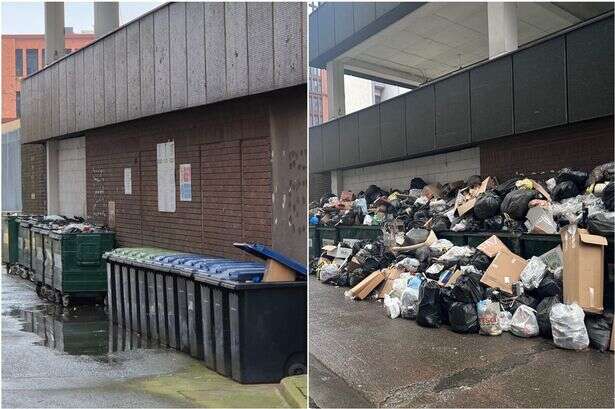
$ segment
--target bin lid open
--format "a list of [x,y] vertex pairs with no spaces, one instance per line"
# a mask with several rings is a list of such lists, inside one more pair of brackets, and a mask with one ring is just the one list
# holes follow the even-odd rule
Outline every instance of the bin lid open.
[[299,275],[306,277],[307,275],[307,270],[306,266],[273,250],[265,245],[256,243],[234,243],[234,246],[264,260],[272,259],[294,271]]

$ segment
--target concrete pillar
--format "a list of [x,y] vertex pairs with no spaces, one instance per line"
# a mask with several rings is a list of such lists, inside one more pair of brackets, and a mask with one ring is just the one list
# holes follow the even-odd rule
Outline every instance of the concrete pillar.
[[339,170],[334,170],[330,172],[331,176],[331,193],[335,194],[339,196],[341,193],[343,189],[343,171]]
[[516,50],[518,47],[517,8],[517,3],[513,2],[487,2],[488,20],[489,59],[493,58],[505,53]]
[[46,141],[47,186],[47,215],[58,214],[60,205],[59,200],[59,143],[57,139],[53,140]]
[[327,72],[327,80],[329,115],[329,121],[345,115],[345,101],[344,78],[344,64],[338,61],[333,61],[328,63],[326,68]]
[[64,2],[45,2],[45,50],[45,63],[46,65],[51,63],[64,55],[65,46],[64,35]]
[[97,39],[118,28],[119,26],[119,6],[118,2],[97,2],[94,3],[94,28],[95,36]]

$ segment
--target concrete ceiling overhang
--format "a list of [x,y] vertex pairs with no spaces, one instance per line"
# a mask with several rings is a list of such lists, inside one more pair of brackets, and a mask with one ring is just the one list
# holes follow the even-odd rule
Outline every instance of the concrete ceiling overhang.
[[[488,58],[489,54],[487,11],[487,3],[449,3],[444,2],[419,4],[403,16],[380,28],[350,48],[341,51],[336,55],[329,55],[329,61],[343,61],[346,72],[353,75],[413,87]],[[530,3],[518,2],[517,6],[518,22],[518,38],[519,46],[528,43],[582,21],[613,9],[613,3]],[[317,57],[313,59],[323,62]]]

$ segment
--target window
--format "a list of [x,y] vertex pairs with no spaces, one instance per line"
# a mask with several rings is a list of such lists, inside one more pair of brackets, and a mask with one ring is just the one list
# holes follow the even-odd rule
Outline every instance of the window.
[[16,117],[19,118],[20,118],[21,114],[20,109],[21,102],[20,93],[18,90],[16,93]]
[[26,65],[27,75],[30,75],[38,70],[38,49],[27,49],[26,52]]
[[16,76],[19,77],[23,76],[23,50],[21,49],[16,49],[15,52],[15,68]]

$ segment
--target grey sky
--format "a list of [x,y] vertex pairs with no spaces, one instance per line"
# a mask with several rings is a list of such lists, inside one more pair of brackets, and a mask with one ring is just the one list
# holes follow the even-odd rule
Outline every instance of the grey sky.
[[[44,2],[3,2],[1,7],[2,13],[2,34],[44,34]],[[72,27],[77,34],[83,30],[93,30],[93,3],[79,2],[65,2],[65,26]],[[120,18],[120,25],[128,22],[163,3],[161,2],[120,2],[119,10]]]

